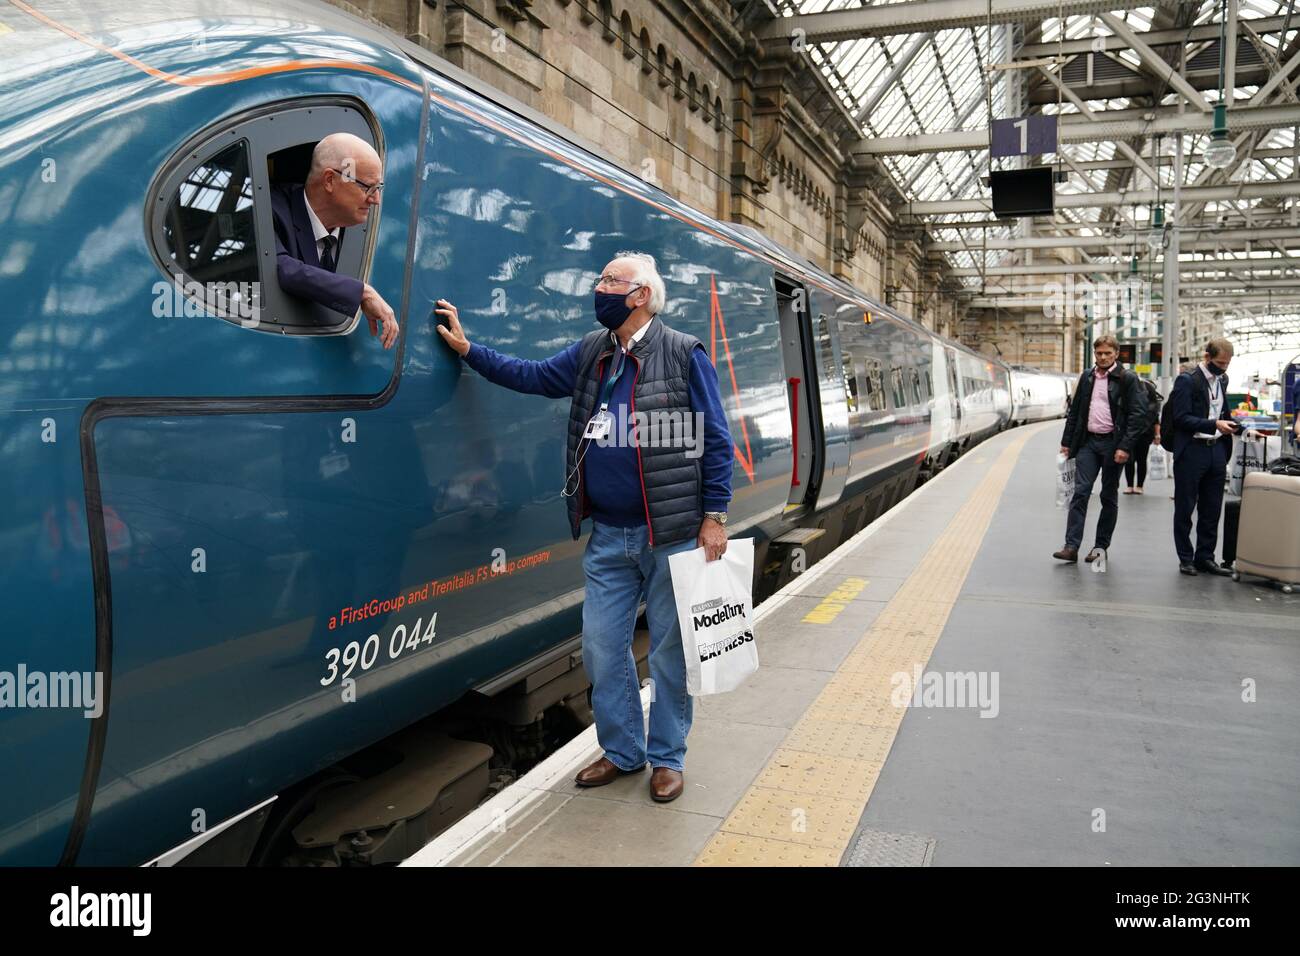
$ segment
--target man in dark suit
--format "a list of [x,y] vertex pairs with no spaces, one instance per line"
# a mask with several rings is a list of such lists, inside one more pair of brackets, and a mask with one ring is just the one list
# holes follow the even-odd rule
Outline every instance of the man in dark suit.
[[384,349],[392,347],[398,336],[398,325],[393,310],[372,286],[354,277],[335,273],[345,227],[363,224],[371,207],[379,204],[382,187],[382,162],[372,147],[363,140],[349,133],[334,133],[321,140],[314,149],[310,171],[305,185],[281,184],[272,189],[271,197],[277,256],[277,276],[281,289],[351,318],[360,308],[367,317],[372,335],[380,334]]
[[[1175,494],[1174,539],[1182,573],[1192,575],[1202,572],[1219,575],[1231,575],[1230,571],[1217,565],[1214,559],[1223,500],[1227,465],[1232,449],[1231,435],[1240,428],[1232,421],[1226,397],[1228,381],[1226,372],[1235,351],[1227,339],[1217,338],[1207,342],[1203,364],[1191,371],[1180,374],[1174,384],[1169,401],[1174,431],[1173,442]],[[1197,540],[1194,551],[1190,536],[1193,510],[1197,513]]]
[[1095,367],[1081,374],[1067,417],[1060,452],[1076,461],[1075,485],[1068,516],[1065,545],[1052,556],[1063,561],[1076,562],[1083,537],[1089,500],[1098,474],[1102,476],[1101,513],[1096,530],[1094,546],[1085,560],[1092,563],[1109,547],[1118,514],[1118,489],[1120,473],[1147,425],[1145,396],[1137,376],[1117,362],[1118,344],[1113,336],[1103,335],[1094,342]]

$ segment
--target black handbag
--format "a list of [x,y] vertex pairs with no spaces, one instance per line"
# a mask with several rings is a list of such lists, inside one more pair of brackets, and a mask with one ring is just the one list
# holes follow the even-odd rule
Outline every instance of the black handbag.
[[1270,474],[1294,476],[1300,476],[1300,457],[1284,455],[1277,458],[1267,466],[1267,470]]

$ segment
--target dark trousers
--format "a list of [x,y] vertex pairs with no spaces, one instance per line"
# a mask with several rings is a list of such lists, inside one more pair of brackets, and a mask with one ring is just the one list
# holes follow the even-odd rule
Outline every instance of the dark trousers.
[[1143,487],[1146,478],[1148,453],[1154,438],[1153,432],[1142,437],[1135,445],[1129,459],[1123,467],[1127,485],[1130,488],[1134,487],[1134,476],[1136,468],[1136,487]]
[[[1173,526],[1176,551],[1181,562],[1213,562],[1223,501],[1227,461],[1231,448],[1230,439],[1219,439],[1212,447],[1193,439],[1174,460],[1175,504]],[[1197,540],[1194,552],[1190,536],[1193,510],[1197,515]]]
[[1115,463],[1114,456],[1118,441],[1116,435],[1096,436],[1090,434],[1076,454],[1076,474],[1074,491],[1069,510],[1065,542],[1067,546],[1077,548],[1081,547],[1090,495],[1098,475],[1102,476],[1101,501],[1101,513],[1095,534],[1095,547],[1108,549],[1118,516],[1118,490],[1121,466]]

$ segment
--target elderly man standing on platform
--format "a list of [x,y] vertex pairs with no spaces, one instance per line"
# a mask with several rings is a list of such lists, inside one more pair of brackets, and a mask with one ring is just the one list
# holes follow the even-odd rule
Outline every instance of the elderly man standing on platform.
[[1083,539],[1089,499],[1098,474],[1102,476],[1101,513],[1096,530],[1094,546],[1085,560],[1092,563],[1109,548],[1118,513],[1118,489],[1120,474],[1147,424],[1145,396],[1137,375],[1127,370],[1117,361],[1118,343],[1113,336],[1103,335],[1094,342],[1095,367],[1082,373],[1069,410],[1061,442],[1061,453],[1076,460],[1076,479],[1068,516],[1065,545],[1052,556],[1063,561],[1075,562]]
[[[573,539],[578,540],[583,518],[594,519],[584,557],[583,660],[592,685],[593,714],[604,755],[576,775],[576,785],[595,788],[652,765],[650,792],[655,802],[670,802],[682,793],[686,739],[692,723],[693,701],[687,691],[685,659],[668,561],[669,556],[701,546],[711,561],[725,553],[727,508],[731,495],[733,447],[713,365],[698,338],[674,330],[656,317],[665,304],[666,289],[651,255],[623,251],[604,267],[594,291],[594,315],[601,327],[545,361],[520,360],[467,341],[454,306],[439,299],[437,312],[448,320],[438,333],[473,369],[493,383],[524,393],[571,399],[564,489]],[[650,637],[649,668],[653,686],[648,739],[645,732],[632,642],[639,601],[644,593]]]

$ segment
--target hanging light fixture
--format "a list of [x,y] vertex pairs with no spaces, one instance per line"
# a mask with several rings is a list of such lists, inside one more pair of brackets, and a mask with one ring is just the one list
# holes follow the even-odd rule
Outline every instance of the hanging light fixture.
[[1164,242],[1165,226],[1163,209],[1162,205],[1153,204],[1151,214],[1150,225],[1145,238],[1148,246],[1154,251],[1162,248]]
[[1220,103],[1214,107],[1214,124],[1209,142],[1203,152],[1203,161],[1209,168],[1220,169],[1228,167],[1236,158],[1236,148],[1233,142],[1229,139],[1226,121],[1226,104]]
[[1226,0],[1224,0],[1221,18],[1220,59],[1220,91],[1219,102],[1214,108],[1211,137],[1203,152],[1203,161],[1208,168],[1221,169],[1230,165],[1236,159],[1236,147],[1228,137],[1226,118],[1227,98],[1225,86],[1226,22],[1227,17]]

